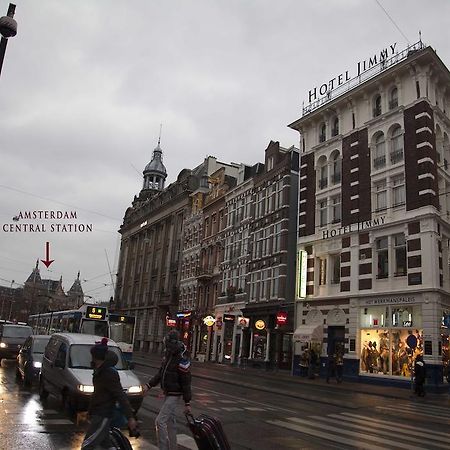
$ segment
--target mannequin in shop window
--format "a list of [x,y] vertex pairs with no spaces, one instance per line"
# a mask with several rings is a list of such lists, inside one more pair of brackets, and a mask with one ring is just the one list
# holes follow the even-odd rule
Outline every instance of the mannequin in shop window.
[[389,347],[388,336],[386,332],[381,334],[380,343],[380,371],[385,375],[389,373]]
[[361,369],[362,371],[367,372],[369,371],[369,366],[368,362],[369,356],[369,350],[367,341],[365,341],[361,352]]

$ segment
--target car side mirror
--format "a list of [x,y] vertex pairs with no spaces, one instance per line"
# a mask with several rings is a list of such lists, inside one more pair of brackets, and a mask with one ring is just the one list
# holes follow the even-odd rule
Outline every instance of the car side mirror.
[[131,361],[129,361],[128,364],[128,368],[129,370],[133,370],[135,367],[135,363]]

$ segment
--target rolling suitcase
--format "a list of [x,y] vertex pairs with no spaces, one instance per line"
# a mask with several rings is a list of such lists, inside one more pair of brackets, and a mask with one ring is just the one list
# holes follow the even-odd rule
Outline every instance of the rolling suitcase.
[[231,448],[220,421],[216,418],[205,415],[201,415],[197,418],[190,414],[186,414],[189,428],[190,428],[199,450],[231,450]]
[[129,440],[128,439],[121,431],[119,428],[113,427],[112,427],[110,431],[110,434],[111,440],[114,444],[117,450],[133,450]]

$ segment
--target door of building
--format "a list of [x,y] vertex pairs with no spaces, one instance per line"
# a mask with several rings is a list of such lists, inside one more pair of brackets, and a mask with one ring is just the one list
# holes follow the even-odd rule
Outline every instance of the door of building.
[[345,342],[345,326],[328,326],[328,340],[327,353],[328,355],[332,355],[335,353],[336,349],[336,344]]

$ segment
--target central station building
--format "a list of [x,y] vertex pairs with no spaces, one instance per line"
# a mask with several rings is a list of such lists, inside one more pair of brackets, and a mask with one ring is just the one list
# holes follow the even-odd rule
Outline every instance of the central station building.
[[321,358],[320,368],[324,370],[326,356],[343,352],[345,376],[371,382],[404,383],[410,381],[413,360],[422,353],[428,366],[429,381],[436,386],[442,386],[448,374],[450,297],[449,255],[450,229],[450,73],[433,49],[419,42],[401,52],[393,45],[367,60],[358,63],[353,78],[349,70],[309,92],[309,105],[303,108],[303,116],[288,126],[300,133],[300,172],[298,260],[294,373],[299,375],[305,350],[315,349]]

